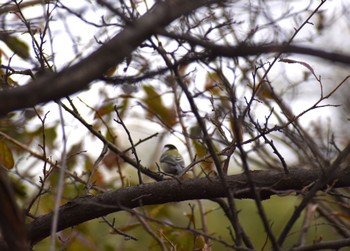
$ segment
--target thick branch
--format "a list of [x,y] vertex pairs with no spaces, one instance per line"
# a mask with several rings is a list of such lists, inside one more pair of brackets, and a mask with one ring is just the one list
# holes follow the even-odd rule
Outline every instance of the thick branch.
[[224,57],[244,57],[263,54],[270,53],[291,53],[307,55],[329,60],[329,61],[341,63],[349,65],[350,63],[350,55],[339,52],[328,52],[323,49],[322,50],[313,48],[294,45],[286,44],[266,44],[250,45],[242,44],[235,46],[221,45],[202,39],[186,34],[177,34],[164,31],[160,29],[158,32],[159,34],[175,39],[181,39],[186,41],[193,46],[196,45],[205,48],[208,58],[213,58],[221,56]]
[[162,1],[153,8],[133,24],[128,26],[122,31],[86,58],[71,67],[63,70],[59,73],[51,73],[44,76],[30,84],[12,89],[0,91],[0,116],[14,110],[33,106],[37,104],[59,99],[77,92],[85,88],[94,80],[99,78],[110,68],[122,62],[128,56],[145,40],[157,29],[166,26],[181,15],[185,15],[198,8],[216,2],[215,0],[195,0],[191,1],[183,0],[171,0],[167,1]]
[[321,50],[311,48],[289,45],[266,45],[248,46],[244,45],[234,46],[221,46],[187,35],[181,35],[165,32],[161,28],[166,26],[181,15],[185,15],[199,7],[208,5],[214,2],[221,2],[218,0],[198,0],[194,1],[178,0],[169,0],[156,5],[153,9],[139,19],[132,25],[128,26],[121,32],[89,56],[71,67],[65,69],[58,73],[47,74],[30,84],[12,89],[4,90],[0,92],[0,116],[17,109],[29,107],[45,102],[58,99],[75,93],[85,88],[94,80],[101,78],[106,71],[113,66],[119,64],[128,56],[144,41],[154,33],[158,33],[173,38],[180,38],[187,41],[191,44],[201,46],[208,50],[207,54],[208,58],[214,58],[219,56],[230,57],[241,57],[275,52],[282,53],[293,53],[309,55],[329,60],[335,62],[350,64],[350,55],[345,55],[341,53],[328,52]]
[[242,57],[246,56],[277,52],[280,53],[293,53],[307,55],[317,57],[323,59],[329,60],[329,61],[341,63],[349,65],[350,63],[350,55],[348,54],[332,52],[328,52],[323,50],[306,47],[290,45],[281,45],[278,44],[274,45],[266,45],[250,46],[240,45],[235,47],[217,46],[211,49],[210,55],[214,57],[218,56],[235,57]]
[[[58,231],[111,213],[146,205],[162,204],[170,202],[174,202],[197,199],[210,199],[228,196],[220,180],[216,177],[211,179],[206,178],[182,180],[180,184],[177,180],[164,181],[124,188],[94,196],[83,197],[72,200],[60,208],[59,215]],[[317,180],[322,175],[320,170],[314,169],[309,170],[303,169],[291,169],[290,174],[286,174],[282,171],[275,170],[263,171],[252,171],[251,176],[262,199],[267,199],[272,195],[295,191],[300,191]],[[50,233],[50,229],[52,213],[38,217],[38,218],[28,224],[29,238],[33,244],[47,237]],[[248,184],[245,174],[241,174],[228,177],[227,181],[229,186],[234,193],[234,198],[249,199],[253,199],[254,196]],[[334,173],[328,184],[334,187],[345,187],[350,186],[350,168]]]

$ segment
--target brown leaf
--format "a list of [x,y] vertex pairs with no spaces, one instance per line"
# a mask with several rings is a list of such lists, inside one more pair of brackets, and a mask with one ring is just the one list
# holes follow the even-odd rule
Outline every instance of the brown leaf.
[[147,105],[148,111],[147,116],[150,118],[154,118],[152,117],[156,116],[162,120],[162,122],[171,127],[176,124],[176,121],[175,110],[170,108],[165,107],[162,101],[161,96],[161,95],[157,93],[153,86],[143,86],[145,93],[146,91],[146,96],[143,100],[146,105]]
[[314,70],[310,65],[302,61],[299,61],[285,58],[283,59],[278,60],[281,62],[288,63],[293,63],[291,64],[295,63],[303,65],[305,67],[310,70],[310,72],[314,75],[315,75]]

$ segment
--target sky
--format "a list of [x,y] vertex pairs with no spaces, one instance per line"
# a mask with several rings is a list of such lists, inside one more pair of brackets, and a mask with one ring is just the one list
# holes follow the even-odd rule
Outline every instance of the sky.
[[[79,17],[72,15],[68,15],[64,9],[53,9],[52,5],[50,9],[54,18],[50,25],[50,34],[45,45],[45,51],[49,54],[53,54],[54,65],[58,71],[75,63],[80,59],[80,51],[84,58],[101,45],[97,42],[107,40],[115,35],[118,31],[117,29],[100,27],[102,16],[105,21],[113,23],[116,19],[97,4],[90,1],[91,5],[85,8],[86,1],[80,0],[78,1],[61,1],[67,8],[71,8],[84,17],[86,21],[81,21]],[[313,105],[319,97],[320,85],[312,77],[307,81],[303,81],[304,76],[309,71],[303,64],[288,64],[279,62],[272,70],[269,76],[275,90],[283,92],[292,109],[296,114]],[[327,32],[317,33],[314,29],[314,25],[319,25],[321,16],[315,16],[310,25],[305,27],[295,40],[302,44],[310,45],[309,40],[313,39],[312,44],[319,48],[324,48],[328,50],[346,50],[350,52],[350,48],[345,48],[342,41],[350,36],[349,20],[338,18],[341,5],[350,5],[344,1],[340,1],[337,6],[334,1],[330,1],[321,9],[325,19],[325,24],[329,26]],[[102,89],[109,94],[110,98],[119,101],[115,98],[124,91],[120,88],[113,86],[107,86],[103,83],[93,83],[89,91],[72,95],[72,99],[79,110],[89,120],[93,120],[94,113],[81,100],[86,102],[92,107],[104,105],[98,98],[98,94]],[[306,56],[296,55],[287,55],[286,58],[308,63],[314,70],[316,75],[322,74],[323,87],[325,92],[331,90],[334,82],[338,82],[347,74],[341,69],[329,71],[330,66],[329,62],[323,62]],[[140,109],[135,103],[130,110],[135,117],[131,117],[126,121],[131,131],[135,141],[157,132],[161,132],[162,128],[155,123],[143,123],[141,128],[137,115]],[[309,128],[314,123],[329,123],[334,127],[334,107],[329,107],[315,110],[302,117],[300,121],[305,128]],[[68,137],[68,144],[72,145],[80,140],[85,134],[80,134],[80,126],[75,119],[65,113],[64,118],[65,127]],[[281,16],[287,11],[288,4],[271,1],[271,5],[276,11],[265,10],[265,19],[261,19],[261,25],[267,24],[269,18]],[[190,65],[187,70],[193,80],[199,88],[203,88],[208,69],[200,69]],[[290,19],[279,22],[277,30],[289,26],[281,37],[288,38],[295,27],[301,24],[304,19]],[[58,115],[58,106],[54,103],[50,103],[43,109],[50,112],[47,117],[47,126],[56,124]],[[35,21],[46,13],[47,9],[38,6],[34,8],[27,8],[23,13],[27,18],[31,18]],[[99,155],[102,144],[90,138],[85,146],[88,153],[95,158]],[[257,119],[263,122],[271,111],[265,106],[257,106],[255,111]],[[303,10],[307,4],[317,5],[319,1],[296,1],[292,7],[294,11]],[[125,63],[118,67],[117,72],[121,76],[137,72],[132,62],[126,73],[123,70]],[[236,21],[245,20],[247,26],[243,25],[238,27],[244,36],[249,27],[249,23],[243,14],[236,17]],[[32,66],[13,56],[12,65],[19,65],[24,68]],[[115,126],[116,133],[121,138],[121,142],[127,142],[126,135],[120,127]],[[156,138],[140,147],[140,152],[156,144],[160,140]],[[142,158],[146,165],[152,164],[155,158],[152,153]],[[7,16],[9,22],[20,23],[17,16],[13,14]],[[21,32],[19,37],[30,44],[30,35]],[[173,136],[169,136],[167,140],[181,146],[182,142]],[[303,90],[295,94],[290,85],[300,82],[298,90]],[[267,29],[262,28],[255,39],[266,36]],[[20,76],[16,80],[21,84],[28,83],[28,78]],[[34,119],[31,125],[33,129],[40,125],[38,120]],[[43,22],[32,22],[39,29],[43,29]],[[144,5],[140,3],[138,12],[143,13],[146,9]],[[1,48],[10,56],[11,52],[1,43]],[[327,100],[325,104],[337,104],[337,100]],[[278,121],[273,119],[269,120],[272,125]],[[141,93],[132,93],[136,96],[143,97]],[[247,6],[242,1],[242,10]],[[57,141],[60,141],[62,136],[60,132]],[[253,6],[259,2],[250,1]],[[294,81],[289,83],[285,83],[286,79]],[[59,149],[56,154],[58,159],[60,154]],[[184,154],[186,149],[179,147]],[[310,13],[305,13],[300,17],[304,17]],[[339,33],[343,36],[340,41]],[[333,74],[336,70],[340,74]],[[339,132],[339,139],[343,138]]]

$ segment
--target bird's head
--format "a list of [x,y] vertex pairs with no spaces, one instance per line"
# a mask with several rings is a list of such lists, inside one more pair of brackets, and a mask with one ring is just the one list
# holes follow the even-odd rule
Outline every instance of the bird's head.
[[170,144],[166,144],[164,147],[164,149],[169,150],[173,150],[177,149],[174,145]]

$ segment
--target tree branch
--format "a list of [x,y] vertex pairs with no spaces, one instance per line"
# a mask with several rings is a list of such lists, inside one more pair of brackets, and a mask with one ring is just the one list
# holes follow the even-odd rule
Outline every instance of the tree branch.
[[200,7],[209,5],[219,0],[195,0],[191,1],[183,0],[160,1],[148,12],[133,24],[128,26],[113,38],[87,57],[78,63],[57,73],[48,73],[30,84],[12,89],[4,90],[0,92],[0,116],[17,109],[29,107],[41,103],[59,99],[77,92],[84,89],[94,80],[99,78],[110,68],[122,62],[128,56],[145,40],[157,29],[166,26],[179,17],[187,14]]
[[[175,180],[164,181],[123,188],[113,191],[108,192],[95,196],[88,196],[75,199],[62,206],[59,211],[58,231],[111,213],[142,206],[197,199],[213,199],[227,196],[227,192],[221,182],[219,178],[215,177],[211,179],[206,178],[182,180],[179,185],[179,181]],[[251,171],[251,177],[256,186],[256,191],[260,193],[262,200],[268,199],[271,195],[280,194],[284,194],[297,191],[300,192],[308,186],[318,180],[322,174],[320,170],[316,169],[309,170],[299,168],[290,170],[290,174],[285,174],[283,171],[273,170]],[[27,225],[29,233],[29,238],[33,245],[43,239],[49,236],[52,214],[50,213],[39,217]],[[249,187],[245,173],[227,177],[227,184],[232,189],[235,198],[246,199],[254,199],[254,195]],[[333,188],[350,186],[350,167],[346,169],[338,171],[328,183]],[[324,189],[327,187],[322,187],[319,189]]]
[[201,46],[206,49],[208,58],[214,58],[219,56],[230,57],[243,57],[251,55],[256,55],[275,52],[284,53],[293,53],[313,56],[328,60],[345,64],[350,64],[350,56],[342,53],[328,52],[321,50],[305,47],[290,45],[262,45],[250,46],[246,45],[230,46],[222,46],[188,35],[183,35],[166,32],[161,28],[166,26],[178,17],[189,13],[199,7],[208,5],[215,2],[221,2],[218,0],[198,0],[194,1],[178,0],[173,0],[159,3],[133,24],[128,26],[113,38],[98,49],[89,56],[78,63],[57,73],[49,73],[27,85],[10,89],[0,91],[0,116],[17,109],[29,107],[42,103],[60,99],[61,98],[75,93],[85,88],[94,80],[101,78],[106,71],[110,68],[121,63],[128,56],[144,41],[154,33],[158,33],[171,38],[182,39],[193,45]]
[[262,54],[278,52],[279,53],[293,53],[307,55],[329,60],[329,61],[341,63],[349,65],[350,63],[350,55],[339,52],[326,52],[328,51],[313,48],[294,45],[286,44],[268,44],[252,45],[241,44],[236,46],[232,46],[218,45],[217,43],[213,43],[207,40],[199,38],[186,34],[179,34],[167,32],[160,29],[157,31],[159,35],[160,34],[170,38],[184,40],[193,46],[195,45],[200,46],[206,49],[208,58],[213,58],[221,56],[228,57],[244,57]]

